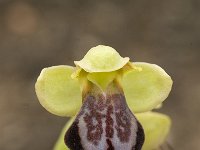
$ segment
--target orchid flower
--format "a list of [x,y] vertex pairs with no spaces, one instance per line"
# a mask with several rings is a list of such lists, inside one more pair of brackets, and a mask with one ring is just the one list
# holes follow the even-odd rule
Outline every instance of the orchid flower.
[[164,143],[169,132],[171,124],[170,118],[166,115],[151,111],[160,107],[171,91],[172,83],[171,77],[160,67],[156,65],[142,62],[131,62],[128,57],[122,58],[117,51],[111,47],[100,45],[90,49],[82,60],[74,62],[76,67],[67,66],[63,65],[44,68],[39,76],[35,85],[36,93],[40,103],[46,110],[58,116],[71,117],[71,118],[63,129],[59,138],[53,150],[123,150],[152,150],[156,149]]

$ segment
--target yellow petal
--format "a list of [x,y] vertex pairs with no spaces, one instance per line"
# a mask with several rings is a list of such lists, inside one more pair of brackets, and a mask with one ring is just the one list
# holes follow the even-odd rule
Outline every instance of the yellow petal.
[[171,91],[172,83],[171,77],[160,67],[154,64],[144,63],[133,63],[133,65],[142,69],[141,71],[137,70],[132,70],[124,74],[124,76],[122,80],[122,84],[125,94],[127,102],[130,108],[133,112],[143,112],[151,110],[163,102],[167,97],[170,91]]
[[169,132],[171,125],[171,121],[169,117],[163,114],[152,112],[145,112],[147,113],[142,113],[136,114],[136,117],[142,125],[144,130],[145,136],[145,140],[144,144],[142,148],[142,150],[153,150],[159,148],[165,141]]
[[44,68],[41,73],[36,82],[35,87],[36,93],[40,103],[45,109],[54,114],[61,116],[74,116],[81,106],[81,92],[79,86],[78,81],[74,80],[70,77],[73,72],[73,67],[67,66],[61,65],[63,66],[55,66],[47,68]]
[[109,72],[121,69],[121,68],[129,62],[129,58],[128,57],[122,58],[116,50],[111,47],[102,45],[100,45],[95,47],[94,47],[89,50],[82,60],[73,62],[75,63],[75,64],[83,69],[87,72]]

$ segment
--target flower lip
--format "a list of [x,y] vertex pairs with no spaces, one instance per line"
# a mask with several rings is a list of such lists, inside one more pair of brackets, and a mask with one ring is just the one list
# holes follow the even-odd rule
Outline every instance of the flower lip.
[[111,47],[102,45],[98,45],[98,46],[91,48],[82,60],[73,62],[75,63],[75,64],[83,69],[87,72],[109,72],[121,69],[124,66],[129,62],[129,58],[127,57],[124,58],[120,56],[118,52],[114,49]]

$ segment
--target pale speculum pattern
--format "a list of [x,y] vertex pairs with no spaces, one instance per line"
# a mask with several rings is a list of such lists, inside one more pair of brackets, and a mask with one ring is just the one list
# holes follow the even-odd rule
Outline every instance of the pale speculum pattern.
[[88,92],[84,98],[84,102],[82,107],[80,111],[72,125],[67,132],[65,137],[65,141],[68,147],[72,150],[132,150],[140,150],[143,144],[144,140],[144,133],[142,128],[140,124],[129,109],[126,103],[123,93],[110,91],[109,90],[105,92]]

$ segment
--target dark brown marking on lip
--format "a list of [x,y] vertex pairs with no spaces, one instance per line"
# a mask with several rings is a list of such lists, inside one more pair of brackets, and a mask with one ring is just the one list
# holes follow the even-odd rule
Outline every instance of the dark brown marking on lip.
[[141,150],[142,148],[143,142],[144,144],[145,136],[144,131],[140,123],[137,121],[137,125],[138,129],[137,132],[137,136],[136,141],[135,150]]
[[113,138],[114,131],[113,126],[114,122],[112,116],[111,118],[111,114],[113,114],[113,106],[111,105],[109,105],[107,109],[106,119],[105,123],[106,121],[106,137],[111,138]]
[[114,148],[111,141],[108,139],[106,139],[107,144],[108,146],[107,150],[114,150]]
[[124,112],[121,111],[114,114],[118,117],[116,117],[117,126],[115,126],[115,127],[117,131],[117,135],[119,138],[121,142],[129,142],[129,138],[131,134],[131,124],[129,119]]
[[98,97],[97,104],[95,109],[99,111],[103,111],[107,106],[105,103],[105,97],[101,94],[99,94]]
[[117,135],[120,140],[122,143],[125,142],[129,142],[129,139],[131,135],[131,123],[130,119],[131,117],[127,112],[127,107],[128,107],[125,102],[125,97],[121,94],[115,94],[111,97],[113,97],[113,101],[115,101],[115,113],[117,126],[116,124],[115,128],[117,132]]
[[67,132],[66,133],[64,139],[65,142],[69,149],[70,147],[70,150],[84,150],[81,144],[81,139],[78,133],[79,133],[78,129],[79,131],[78,125],[78,121],[75,121],[71,126]]
[[[100,113],[93,111],[92,115],[90,112],[90,114],[86,113],[84,117],[84,120],[86,124],[88,130],[87,133],[87,139],[92,142],[96,145],[99,143],[97,142],[101,140],[101,136],[103,132],[102,125],[102,121],[101,119],[102,117]],[[97,122],[97,124],[93,124],[93,120]]]
[[92,101],[89,96],[87,100],[86,99],[86,104],[88,104],[88,112],[86,112],[83,118],[85,123],[86,123],[87,131],[87,137],[88,141],[92,142],[94,145],[98,145],[98,142],[99,140],[100,142],[103,131],[102,124],[102,119],[104,116],[98,111],[104,109],[103,103],[100,101],[96,102],[98,101],[93,97]]

